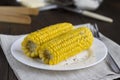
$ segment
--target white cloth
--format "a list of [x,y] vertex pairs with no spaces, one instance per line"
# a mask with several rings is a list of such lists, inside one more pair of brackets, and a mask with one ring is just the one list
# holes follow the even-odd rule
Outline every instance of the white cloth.
[[[112,79],[120,77],[120,74],[115,74],[117,73],[112,72],[106,63],[105,60],[98,64],[94,66],[87,68],[79,70],[69,71],[51,71],[38,69],[30,67],[19,62],[15,59],[14,58],[11,54],[10,50],[12,43],[15,43],[13,42],[21,37],[21,35],[14,36],[10,35],[2,35],[1,33],[0,38],[0,43],[4,53],[6,57],[9,64],[13,70],[18,79],[19,80],[112,80]],[[109,51],[110,49],[110,52],[115,59],[115,60],[120,67],[120,46],[114,42],[102,35],[102,39],[104,43],[105,43],[108,48]]]

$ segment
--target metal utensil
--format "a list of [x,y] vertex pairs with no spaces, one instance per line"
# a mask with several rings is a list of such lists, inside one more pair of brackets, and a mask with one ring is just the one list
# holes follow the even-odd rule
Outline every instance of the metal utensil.
[[85,10],[78,9],[73,7],[69,7],[65,6],[66,7],[62,7],[63,9],[77,13],[79,13],[85,16],[86,16],[96,19],[107,22],[112,23],[113,21],[113,19],[99,14]]
[[[120,68],[119,67],[109,52],[108,53],[108,54],[106,58],[106,61],[109,66],[111,69],[113,71],[118,74],[120,73]],[[94,37],[98,38],[100,41],[101,39],[99,30],[96,23],[94,26],[93,24],[93,28],[90,28],[93,33]]]

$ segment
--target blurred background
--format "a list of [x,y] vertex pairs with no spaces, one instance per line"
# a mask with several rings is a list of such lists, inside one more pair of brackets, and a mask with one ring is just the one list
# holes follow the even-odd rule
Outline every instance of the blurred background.
[[[0,0],[0,5],[19,5],[19,3],[17,3],[17,0]],[[120,7],[120,0],[104,0],[104,2],[110,4],[111,2],[112,4],[116,4],[116,5],[114,5],[114,7],[119,6]],[[68,2],[69,0],[67,0]],[[72,1],[70,0],[70,1]],[[35,0],[34,0],[35,1]],[[60,0],[61,1],[61,0]]]
[[0,0],[0,5],[16,5],[16,0]]
[[[97,23],[100,29],[100,32],[114,41],[119,44],[120,44],[120,37],[116,36],[119,34],[120,34],[120,0],[98,0],[103,2],[101,4],[96,10],[92,11],[93,12],[106,16],[111,17],[114,21],[115,22],[111,23],[104,22],[91,18],[78,14],[61,9],[57,9],[51,10],[40,12],[40,14],[36,16],[31,16],[30,14],[30,17],[27,16],[28,19],[31,19],[31,24],[28,25],[24,24],[25,25],[21,24],[6,23],[0,22],[0,33],[4,34],[17,35],[26,34],[39,29],[45,26],[53,24],[60,22],[68,21],[69,22],[73,23],[75,25],[91,22],[89,23]],[[0,65],[2,65],[0,69],[0,80],[8,80],[7,77],[8,75],[10,79],[9,80],[17,80],[17,79],[14,74],[11,68],[9,68],[9,66],[5,57],[3,54],[0,55],[0,60],[4,62],[2,63],[0,63]],[[24,6],[20,3],[18,3],[18,0],[0,0],[0,6]],[[30,2],[31,1],[37,1],[39,0],[26,0]],[[84,4],[90,4],[86,2],[85,1],[87,0],[81,0],[85,2]],[[90,0],[93,1],[99,1],[97,0]],[[64,1],[66,0],[58,0],[60,1]],[[3,53],[2,50],[0,50],[1,52],[2,54]],[[77,1],[82,1],[80,0],[74,0]],[[66,1],[71,1],[72,0],[68,0]],[[11,13],[12,17],[15,17],[12,15]],[[43,4],[39,3],[40,4],[42,5]],[[0,14],[4,15],[2,13]],[[41,0],[40,1],[44,1],[42,0]],[[5,17],[7,20],[6,16]],[[49,0],[51,1],[53,0]],[[93,4],[92,6],[94,6]],[[2,15],[1,17],[3,17]],[[118,80],[120,80],[119,78]],[[1,12],[3,11],[0,11]],[[9,15],[9,12],[8,13]],[[26,20],[26,17],[25,18]],[[19,22],[19,19],[18,20]]]

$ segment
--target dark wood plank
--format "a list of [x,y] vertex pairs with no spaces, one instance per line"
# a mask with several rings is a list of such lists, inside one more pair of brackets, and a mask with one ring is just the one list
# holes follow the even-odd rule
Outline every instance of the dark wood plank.
[[100,23],[98,24],[100,29],[102,33],[111,39],[119,44],[120,44],[120,37],[116,36],[119,34],[120,34],[120,26],[119,28],[120,22],[120,18],[118,17],[120,14],[120,10],[117,9],[107,3],[106,3],[104,4],[103,4],[97,12],[105,15],[109,17],[113,18],[114,22],[110,24],[108,23]]
[[8,77],[8,80],[18,80],[10,66],[9,67],[8,75],[9,73]]
[[9,29],[10,31],[9,23],[4,23],[0,22],[0,34],[9,34],[10,33]]
[[5,57],[5,55],[4,55],[2,50],[0,46],[0,80],[8,80],[8,74],[9,76],[8,71],[8,67],[9,69],[8,63]]
[[38,29],[40,29],[49,25],[56,24],[54,23],[66,22],[70,22],[74,24],[74,25],[80,23],[78,24],[83,23],[82,19],[82,15],[77,14],[72,12],[66,11],[62,9],[55,9],[53,10],[46,11],[40,12],[40,13],[37,17],[33,17],[32,19],[33,23],[31,24],[32,28],[32,31],[34,31]]
[[31,25],[18,24],[12,24],[11,22],[10,27],[10,34],[13,35],[17,35],[26,34],[31,32]]

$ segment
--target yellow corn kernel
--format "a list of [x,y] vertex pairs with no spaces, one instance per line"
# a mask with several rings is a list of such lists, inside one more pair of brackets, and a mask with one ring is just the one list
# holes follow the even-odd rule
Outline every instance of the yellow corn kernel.
[[39,57],[41,58],[43,62],[50,65],[54,65],[59,63],[69,58],[78,54],[82,51],[87,49],[90,48],[91,44],[92,45],[93,40],[93,36],[91,31],[86,27],[80,27],[82,28],[78,28],[70,31],[66,33],[65,34],[55,38],[50,41],[45,43],[42,47],[43,51],[43,53],[40,53]]
[[73,29],[74,28],[72,24],[70,23],[64,22],[66,23],[60,23],[53,25],[51,25],[37,31],[31,33],[27,35],[24,39],[22,43],[22,48],[25,54],[30,57],[38,57],[39,55],[37,52],[38,48],[37,50],[37,47],[40,46],[46,42],[54,38],[67,32]]

